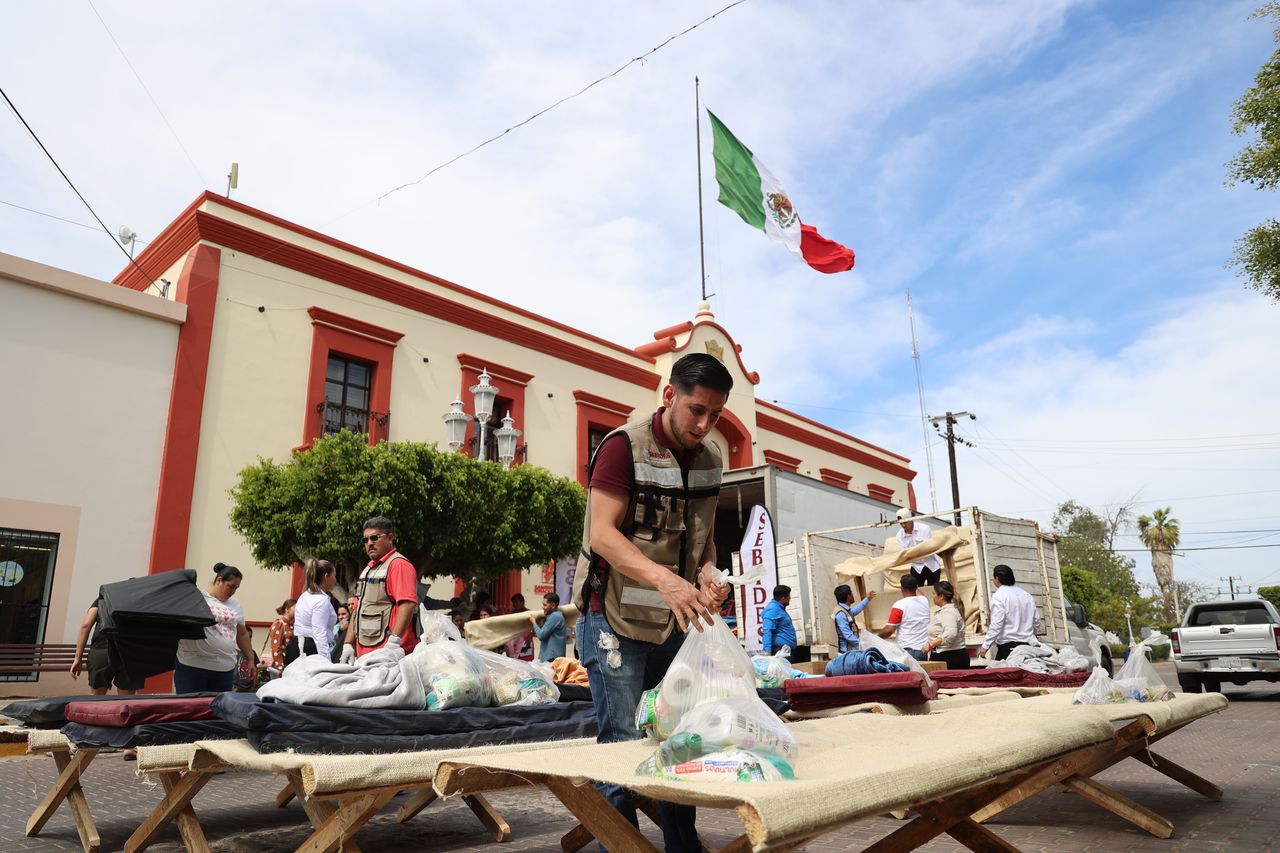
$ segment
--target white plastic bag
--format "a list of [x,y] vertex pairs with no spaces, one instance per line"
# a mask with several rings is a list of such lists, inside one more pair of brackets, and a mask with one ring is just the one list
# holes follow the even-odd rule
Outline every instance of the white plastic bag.
[[1092,665],[1088,659],[1072,646],[1064,646],[1055,653],[1053,658],[1062,668],[1063,672],[1083,671],[1091,669]]
[[712,753],[733,749],[742,749],[793,765],[797,755],[797,744],[794,736],[783,721],[761,700],[755,697],[732,697],[701,704],[688,711],[672,733],[657,749],[657,759],[663,765],[675,765]]
[[791,652],[790,647],[783,646],[775,656],[758,655],[751,657],[757,688],[777,688],[782,686],[783,682],[792,677],[793,670],[789,660]]
[[526,662],[482,650],[475,650],[481,661],[489,678],[492,703],[496,706],[516,705],[520,706],[553,704],[559,700],[559,689],[554,682],[554,672],[550,664],[541,662]]
[[427,710],[443,710],[459,707],[485,707],[491,704],[490,680],[478,651],[464,643],[445,640],[431,643],[420,643],[414,650],[411,656],[420,673],[425,690],[425,706]]
[[746,782],[781,781],[795,777],[790,766],[746,750],[731,749],[723,752],[708,754],[677,765],[661,765],[656,754],[648,758],[637,767],[636,774],[675,781],[720,782]]
[[462,637],[459,631],[445,611],[437,610],[428,610],[420,605],[420,619],[422,631],[420,638],[420,643],[432,643],[446,640],[461,641]]
[[700,632],[693,630],[689,632],[659,685],[642,695],[636,711],[636,729],[660,739],[667,737],[675,728],[686,711],[702,703],[737,696],[756,698],[755,676],[751,660],[725,623],[718,616]]
[[1094,668],[1093,672],[1083,685],[1077,690],[1073,697],[1073,704],[1114,704],[1128,701],[1124,693],[1111,677],[1107,675],[1105,669],[1099,666]]
[[1133,701],[1143,702],[1152,701],[1165,701],[1173,698],[1173,693],[1159,676],[1146,654],[1150,640],[1144,640],[1131,648],[1129,657],[1115,677],[1115,681],[1122,691]]

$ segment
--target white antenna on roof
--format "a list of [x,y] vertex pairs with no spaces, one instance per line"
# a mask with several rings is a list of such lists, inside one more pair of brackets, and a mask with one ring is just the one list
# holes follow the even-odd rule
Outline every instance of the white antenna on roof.
[[130,258],[132,258],[134,253],[135,243],[137,235],[132,229],[127,226],[121,226],[117,233],[118,238],[122,246],[126,247]]
[[922,367],[914,320],[913,306],[910,290],[907,289],[908,310],[912,341],[912,354],[915,364],[921,420],[930,490],[931,504],[931,512],[937,512],[936,490],[930,433],[928,428],[929,422],[926,412]]

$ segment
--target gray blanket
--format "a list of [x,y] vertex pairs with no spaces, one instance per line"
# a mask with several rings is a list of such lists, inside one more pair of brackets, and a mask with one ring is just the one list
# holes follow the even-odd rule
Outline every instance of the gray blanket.
[[259,688],[258,696],[292,704],[363,708],[402,709],[422,710],[425,704],[425,690],[417,668],[409,661],[399,647],[392,646],[370,652],[357,659],[354,664],[336,664],[319,655],[302,656],[286,667],[281,677]]

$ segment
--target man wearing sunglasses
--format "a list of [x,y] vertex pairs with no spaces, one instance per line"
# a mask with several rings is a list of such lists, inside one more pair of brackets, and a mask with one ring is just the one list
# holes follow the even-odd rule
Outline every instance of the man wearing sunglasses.
[[412,651],[418,642],[416,622],[417,606],[417,574],[413,564],[395,549],[392,521],[379,515],[364,522],[361,542],[370,560],[361,574],[355,590],[357,603],[348,625],[340,662],[352,663],[356,658],[385,645],[401,646],[406,654]]

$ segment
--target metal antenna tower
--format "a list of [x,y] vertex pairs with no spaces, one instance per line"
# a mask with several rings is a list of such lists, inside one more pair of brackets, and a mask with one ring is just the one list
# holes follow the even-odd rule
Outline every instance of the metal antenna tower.
[[929,428],[929,419],[926,412],[922,366],[918,345],[914,320],[913,304],[910,290],[907,289],[908,312],[911,331],[912,355],[915,365],[921,421],[930,491],[931,505],[931,512],[936,512],[938,508],[936,494],[935,476]]

